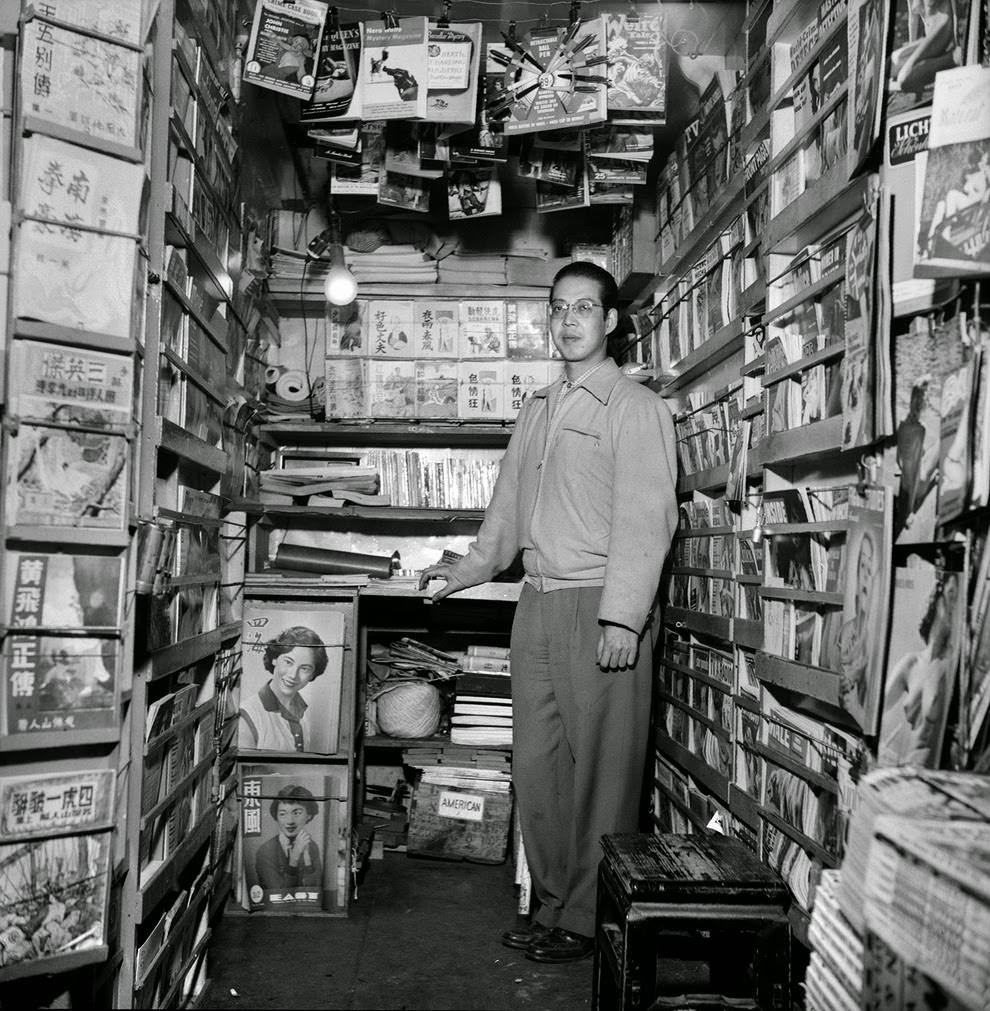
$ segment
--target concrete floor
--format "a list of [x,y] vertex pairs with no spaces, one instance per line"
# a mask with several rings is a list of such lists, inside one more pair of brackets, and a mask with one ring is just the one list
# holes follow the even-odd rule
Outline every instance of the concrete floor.
[[210,951],[209,986],[199,1006],[210,1008],[366,1009],[372,1011],[511,1011],[578,1011],[591,1005],[592,959],[560,965],[541,965],[498,943],[500,932],[518,922],[511,863],[495,866],[411,857],[387,852],[384,861],[371,861],[348,918],[300,918],[226,915],[215,931]]

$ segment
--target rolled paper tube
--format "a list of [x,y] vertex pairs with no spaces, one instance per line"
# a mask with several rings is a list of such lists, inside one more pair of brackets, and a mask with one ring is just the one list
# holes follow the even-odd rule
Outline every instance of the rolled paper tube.
[[286,370],[278,379],[275,384],[275,392],[278,397],[290,402],[303,402],[310,396],[309,385],[305,373],[301,370]]
[[379,556],[339,550],[322,549],[301,545],[288,545],[282,544],[277,550],[274,561],[275,567],[281,569],[299,570],[324,574],[362,574],[382,578],[389,578],[392,571],[392,556]]
[[270,392],[274,392],[276,383],[286,370],[285,366],[269,365],[265,371],[265,386]]

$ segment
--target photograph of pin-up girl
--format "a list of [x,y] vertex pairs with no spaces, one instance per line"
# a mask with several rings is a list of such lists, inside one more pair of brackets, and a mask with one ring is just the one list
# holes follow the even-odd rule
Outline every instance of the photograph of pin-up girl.
[[[888,89],[892,96],[889,106],[891,112],[903,111],[929,100],[936,73],[952,67],[961,61],[962,54],[958,50],[958,27],[954,0],[909,0],[906,20],[900,10],[895,14],[894,47],[891,56]],[[907,41],[902,40],[906,33]]]

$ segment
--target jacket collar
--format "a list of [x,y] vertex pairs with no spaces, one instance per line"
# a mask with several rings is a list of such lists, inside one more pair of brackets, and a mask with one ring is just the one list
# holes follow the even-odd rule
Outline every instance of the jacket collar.
[[[612,391],[622,374],[620,369],[613,359],[608,358],[603,365],[582,383],[582,387],[594,396],[603,404],[607,404]],[[564,380],[563,376],[551,384],[533,392],[530,396],[547,399],[553,391],[555,395]]]

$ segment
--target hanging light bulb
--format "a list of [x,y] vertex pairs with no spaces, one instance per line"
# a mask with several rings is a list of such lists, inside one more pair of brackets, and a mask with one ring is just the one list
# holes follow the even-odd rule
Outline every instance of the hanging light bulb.
[[337,306],[346,306],[353,302],[357,295],[358,289],[358,282],[346,265],[343,249],[339,242],[333,242],[329,248],[329,261],[330,265],[325,279],[324,290],[327,301],[331,304]]

